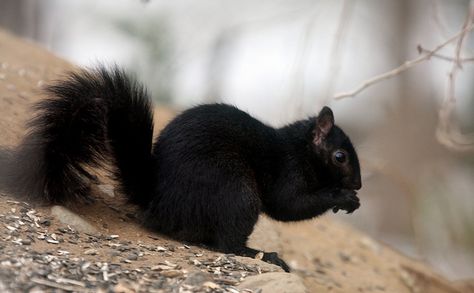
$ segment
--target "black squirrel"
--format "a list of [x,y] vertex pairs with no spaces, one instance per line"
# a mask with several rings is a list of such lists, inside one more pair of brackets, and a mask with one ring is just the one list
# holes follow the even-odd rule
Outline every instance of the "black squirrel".
[[[47,86],[46,91],[49,97],[36,105],[36,115],[29,123],[29,132],[18,147],[11,149],[3,147],[0,151],[0,190],[51,203],[64,203],[88,200],[90,181],[95,179],[86,169],[100,166],[104,160],[112,159],[116,167],[114,173],[129,201],[140,206],[142,225],[176,239],[205,245],[217,251],[251,257],[255,257],[260,251],[247,247],[246,243],[261,212],[279,221],[297,221],[313,218],[332,209],[335,213],[340,209],[351,213],[360,206],[356,191],[361,188],[360,168],[357,155],[351,142],[341,129],[335,125],[332,110],[325,106],[318,115],[277,129],[266,125],[235,107],[224,104],[212,104],[197,106],[182,113],[168,124],[153,144],[153,108],[145,88],[116,67],[111,68],[100,67],[68,74],[66,79]],[[264,252],[262,259],[289,271],[288,265],[274,253]]]

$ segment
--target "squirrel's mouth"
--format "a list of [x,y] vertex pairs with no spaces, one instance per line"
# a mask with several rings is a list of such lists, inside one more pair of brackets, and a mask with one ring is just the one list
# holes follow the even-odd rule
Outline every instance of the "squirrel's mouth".
[[347,214],[348,213],[351,213],[360,207],[360,200],[357,196],[357,192],[355,190],[351,190],[352,192],[350,195],[342,197],[340,202],[335,206],[332,208],[332,212],[336,214],[339,210],[345,210]]

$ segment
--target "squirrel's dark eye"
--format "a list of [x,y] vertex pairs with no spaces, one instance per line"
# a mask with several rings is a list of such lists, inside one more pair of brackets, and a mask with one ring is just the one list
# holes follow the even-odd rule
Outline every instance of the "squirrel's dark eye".
[[344,164],[347,160],[348,159],[347,154],[345,151],[341,150],[338,150],[333,153],[333,158],[335,162],[335,163]]

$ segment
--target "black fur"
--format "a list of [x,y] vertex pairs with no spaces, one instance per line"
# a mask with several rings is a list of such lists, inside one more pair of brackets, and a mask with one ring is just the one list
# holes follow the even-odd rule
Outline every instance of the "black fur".
[[[335,125],[332,111],[326,107],[317,116],[277,129],[264,124],[237,108],[222,104],[203,105],[189,109],[174,119],[161,133],[152,147],[152,108],[144,89],[116,68],[110,71],[100,68],[94,71],[81,71],[47,89],[52,98],[39,103],[37,116],[31,123],[31,132],[16,150],[4,150],[0,152],[0,162],[13,168],[0,168],[3,188],[17,194],[26,194],[52,202],[63,202],[88,197],[87,184],[92,177],[85,168],[97,167],[104,158],[112,157],[117,167],[116,175],[130,201],[139,205],[143,211],[141,217],[145,226],[177,239],[203,244],[222,252],[254,257],[259,251],[247,247],[246,243],[261,212],[279,221],[295,221],[313,218],[331,209],[352,212],[360,206],[355,190],[361,187],[359,162],[355,151],[348,137]],[[279,265],[288,272],[288,266],[274,253],[264,253],[263,260]]]
[[102,67],[95,70],[69,74],[67,79],[47,87],[45,92],[51,97],[36,104],[36,117],[29,122],[29,132],[17,149],[1,149],[0,154],[0,185],[2,189],[22,197],[54,203],[61,203],[78,200],[88,200],[90,181],[95,178],[86,169],[99,166],[109,154],[118,168],[115,173],[124,190],[134,203],[145,204],[146,197],[151,195],[152,187],[151,180],[153,171],[151,153],[153,126],[152,107],[144,88],[130,79],[120,70],[116,68],[108,71]]

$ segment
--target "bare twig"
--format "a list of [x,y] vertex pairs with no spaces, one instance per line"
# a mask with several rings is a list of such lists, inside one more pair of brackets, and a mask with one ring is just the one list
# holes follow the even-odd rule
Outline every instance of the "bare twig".
[[[328,72],[327,76],[330,78],[325,89],[325,94],[322,94],[323,99],[318,102],[317,109],[318,109],[327,103],[333,90],[333,86],[339,74],[340,69],[342,44],[346,36],[350,21],[354,5],[353,0],[344,0],[341,6],[341,11],[338,20],[335,37],[330,51],[331,53]],[[319,9],[310,20],[307,25],[302,40],[301,51],[298,55],[295,65],[294,77],[293,78],[292,92],[289,96],[291,101],[297,101],[296,107],[295,105],[296,113],[299,117],[304,112],[305,100],[304,102],[305,90],[305,73],[308,63],[307,61],[312,51],[312,44],[311,40],[317,19],[320,14],[320,10]]]
[[452,114],[454,110],[456,101],[455,84],[458,71],[462,68],[462,62],[461,53],[463,45],[467,36],[467,28],[473,25],[474,17],[474,1],[471,0],[469,12],[463,25],[462,33],[457,42],[455,54],[452,67],[448,77],[448,83],[446,95],[438,113],[438,123],[436,131],[436,137],[439,142],[450,149],[457,151],[474,151],[474,135],[463,135],[460,130],[458,124],[452,122]]
[[[398,67],[382,74],[376,76],[364,82],[358,87],[352,91],[336,95],[333,99],[340,99],[354,97],[367,88],[379,82],[396,76],[409,69],[434,57],[449,61],[453,64],[448,76],[448,83],[446,95],[438,113],[438,123],[436,131],[436,137],[439,142],[450,149],[457,151],[474,151],[474,135],[463,135],[458,125],[452,122],[452,114],[454,110],[456,101],[455,92],[455,86],[457,74],[462,67],[463,62],[473,62],[474,58],[462,58],[461,54],[464,44],[469,32],[474,29],[474,0],[471,0],[468,14],[461,30],[453,36],[437,46],[432,50],[427,50],[418,45],[418,50],[422,55],[412,60],[407,61]],[[455,56],[449,57],[438,53],[441,49],[456,41]]]
[[437,27],[443,38],[447,38],[449,36],[447,28],[446,29],[446,24],[442,16],[440,9],[440,5],[439,0],[435,0],[431,1],[432,6],[433,18],[433,19]]
[[289,112],[290,118],[294,119],[295,114],[301,115],[303,111],[304,107],[305,83],[305,74],[308,63],[307,61],[311,54],[312,50],[312,42],[311,41],[316,22],[321,11],[317,10],[310,18],[305,27],[303,35],[301,40],[301,44],[299,48],[300,52],[296,56],[294,67],[291,89],[288,102],[291,103],[295,103],[294,110]]
[[474,150],[474,135],[472,134],[467,135],[461,133],[457,125],[452,123],[451,115],[454,109],[455,103],[453,100],[447,100],[440,109],[438,115],[439,119],[438,124],[436,131],[436,137],[439,143],[450,149],[454,151],[461,152],[470,152]]
[[423,62],[428,60],[436,53],[442,49],[449,44],[455,41],[459,38],[463,36],[468,32],[474,29],[474,24],[470,24],[462,30],[441,44],[436,47],[428,53],[428,52],[421,56],[415,59],[407,61],[398,67],[382,74],[376,76],[364,82],[358,87],[350,92],[340,93],[333,97],[337,100],[345,98],[354,97],[367,88],[379,82],[393,77],[398,75],[403,72]]
[[[454,62],[455,60],[455,58],[448,56],[436,53],[434,53],[431,51],[422,47],[423,46],[419,45],[418,44],[417,49],[420,54],[424,53],[428,53],[433,55],[431,56],[434,57],[438,59],[450,62]],[[474,62],[474,57],[470,57],[468,58],[461,58],[460,57],[459,62],[464,63]]]
[[467,33],[466,29],[471,25],[473,24],[474,10],[473,1],[470,1],[469,10],[469,12],[463,25],[462,32],[461,36],[459,37],[456,45],[455,56],[455,60],[456,60],[453,64],[453,71],[455,70],[454,68],[462,68],[462,64],[460,61],[461,57],[461,53],[463,46],[463,42],[466,37],[467,37]]
[[330,95],[333,94],[333,89],[339,75],[342,60],[341,56],[342,52],[343,44],[347,34],[347,31],[350,26],[350,22],[353,10],[354,10],[354,1],[350,0],[345,0],[342,5],[341,15],[340,13],[339,21],[334,39],[331,50],[331,53],[329,58],[330,62],[329,68],[327,76],[328,76],[329,80],[326,87],[325,92],[322,96],[324,100],[324,104],[327,104],[327,99],[330,99]]
[[[436,26],[442,38],[445,39],[449,37],[449,33],[447,28],[446,21],[443,16],[440,7],[440,0],[432,0],[431,3],[433,15],[433,19]],[[472,51],[467,48],[463,48],[463,53],[465,54],[474,55]]]

